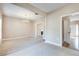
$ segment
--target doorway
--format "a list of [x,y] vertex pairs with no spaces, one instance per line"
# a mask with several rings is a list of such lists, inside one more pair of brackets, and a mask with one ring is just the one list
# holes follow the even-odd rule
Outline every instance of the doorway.
[[63,40],[64,38],[63,43],[62,45],[65,47],[69,47],[70,45],[70,23],[69,16],[66,16],[61,19],[63,19],[62,24],[63,22],[63,29],[62,27],[63,31]]
[[62,19],[62,38],[63,38],[62,42],[62,46],[68,48],[76,50],[79,50],[79,14],[75,14],[75,15],[64,16]]
[[44,25],[43,23],[38,23],[36,27],[36,37],[40,37],[40,38],[44,39],[44,28],[45,30]]

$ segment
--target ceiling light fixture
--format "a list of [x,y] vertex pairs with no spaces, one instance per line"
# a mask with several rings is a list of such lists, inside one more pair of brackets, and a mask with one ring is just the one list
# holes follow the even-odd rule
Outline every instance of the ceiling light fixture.
[[35,15],[38,15],[38,13],[35,13]]

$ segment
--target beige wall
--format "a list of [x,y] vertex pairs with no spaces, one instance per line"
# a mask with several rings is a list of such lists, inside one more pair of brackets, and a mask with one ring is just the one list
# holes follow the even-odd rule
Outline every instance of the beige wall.
[[31,22],[22,22],[23,19],[14,18],[12,17],[8,17],[4,16],[3,23],[3,39],[13,38],[16,37],[14,38],[19,37],[23,37],[21,36],[25,37],[28,37],[33,35],[33,23]]
[[46,29],[47,27],[46,32],[46,41],[48,41],[50,43],[60,46],[62,45],[62,17],[61,16],[73,13],[78,12],[79,12],[79,4],[70,4],[60,9],[53,12],[47,16],[47,20],[46,23],[47,21],[46,26],[47,24]]

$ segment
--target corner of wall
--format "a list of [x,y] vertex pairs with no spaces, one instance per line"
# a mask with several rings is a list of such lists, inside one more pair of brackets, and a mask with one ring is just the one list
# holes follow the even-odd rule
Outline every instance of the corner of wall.
[[53,42],[46,40],[45,43],[48,43],[56,46],[61,47],[61,44],[60,44]]

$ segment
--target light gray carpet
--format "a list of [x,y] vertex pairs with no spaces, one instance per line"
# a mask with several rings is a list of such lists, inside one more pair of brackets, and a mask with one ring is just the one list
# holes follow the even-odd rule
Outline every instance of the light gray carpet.
[[41,42],[43,41],[39,38],[34,39],[36,38],[22,38],[20,39],[8,40],[4,40],[1,46],[0,47],[0,55],[4,56],[5,55],[10,54],[23,49],[28,47],[37,43]]
[[29,46],[28,49],[25,45],[25,48],[14,53],[7,55],[8,56],[79,56],[79,52],[77,51],[66,48],[62,48],[52,45],[51,44],[42,42],[43,43],[39,43]]

